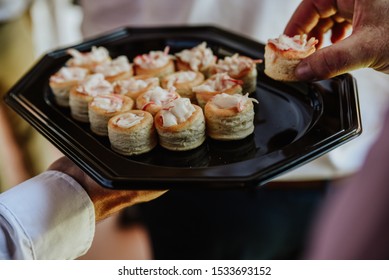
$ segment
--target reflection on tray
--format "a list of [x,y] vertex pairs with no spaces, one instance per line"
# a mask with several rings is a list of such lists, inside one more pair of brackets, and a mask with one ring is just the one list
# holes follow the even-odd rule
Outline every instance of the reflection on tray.
[[254,158],[259,148],[256,147],[254,134],[252,134],[247,137],[241,140],[229,141],[223,141],[209,140],[210,152],[212,155],[212,165],[221,165],[233,163],[242,161]]
[[136,156],[128,157],[132,160],[139,162],[160,166],[191,168],[192,167],[205,167],[209,165],[209,153],[207,144],[203,143],[200,147],[189,151],[170,151],[160,146],[155,147],[151,152]]
[[268,150],[275,150],[279,147],[282,147],[288,144],[293,142],[296,138],[298,134],[298,131],[294,129],[287,129],[283,131],[282,131],[277,134],[276,134],[269,140],[268,145]]

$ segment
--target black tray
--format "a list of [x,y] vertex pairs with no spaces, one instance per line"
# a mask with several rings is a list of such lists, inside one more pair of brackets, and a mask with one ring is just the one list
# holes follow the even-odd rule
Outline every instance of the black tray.
[[[272,80],[263,74],[263,64],[258,65],[258,86],[253,95],[259,102],[255,107],[255,133],[243,140],[228,142],[214,141],[209,139],[197,149],[185,152],[172,152],[158,146],[149,153],[132,157],[122,156],[112,151],[107,138],[98,136],[92,133],[87,125],[77,122],[70,117],[69,110],[58,107],[54,102],[52,93],[48,85],[49,77],[61,67],[69,57],[66,53],[66,47],[46,54],[6,95],[5,101],[59,149],[99,183],[106,187],[116,189],[179,188],[191,188],[253,187],[263,184],[281,174],[308,162],[352,139],[362,133],[356,84],[352,76],[348,74],[331,79],[313,83],[283,83]],[[88,51],[93,46],[105,46],[113,57],[123,54],[131,59],[135,56],[153,50],[163,50],[165,46],[170,46],[170,54],[206,41],[218,57],[239,53],[256,59],[264,57],[264,45],[249,39],[212,26],[144,28],[124,28],[103,36],[82,43],[73,47],[81,51]]]

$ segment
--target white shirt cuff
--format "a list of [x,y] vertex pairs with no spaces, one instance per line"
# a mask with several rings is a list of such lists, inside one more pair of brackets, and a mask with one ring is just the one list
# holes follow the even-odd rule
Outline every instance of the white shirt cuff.
[[84,254],[90,247],[93,239],[95,228],[95,214],[93,204],[85,191],[72,177],[57,171],[47,171],[19,185],[0,195],[0,258],[25,259],[74,259]]

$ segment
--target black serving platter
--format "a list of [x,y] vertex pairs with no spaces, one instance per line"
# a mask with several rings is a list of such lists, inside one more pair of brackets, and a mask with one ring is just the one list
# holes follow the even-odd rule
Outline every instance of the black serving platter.
[[[36,64],[6,95],[5,101],[18,113],[81,168],[104,187],[116,189],[203,188],[233,188],[259,186],[276,177],[316,158],[359,135],[362,132],[356,83],[353,77],[348,74],[331,79],[312,83],[287,83],[275,81],[264,75],[262,63],[258,65],[258,74],[257,89],[251,95],[259,101],[255,106],[255,132],[244,140],[225,142],[208,139],[203,145],[196,149],[184,152],[172,152],[158,146],[149,153],[133,157],[123,156],[112,151],[107,137],[101,137],[92,133],[88,126],[72,119],[69,110],[56,106],[48,83],[49,77],[61,67],[69,58],[64,48],[47,53]],[[239,53],[257,59],[264,57],[264,45],[255,41],[213,26],[186,26],[180,27],[146,28],[123,28],[72,47],[82,51],[89,51],[93,45],[107,47],[112,57],[125,54],[130,60],[137,55],[154,50],[162,50],[169,45],[171,54],[197,45],[205,40],[218,57]]]

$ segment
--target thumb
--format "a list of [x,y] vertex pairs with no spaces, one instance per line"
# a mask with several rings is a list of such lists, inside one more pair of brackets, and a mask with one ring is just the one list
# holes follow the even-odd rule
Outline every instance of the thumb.
[[363,38],[362,34],[354,34],[349,37],[330,46],[320,49],[311,55],[301,61],[295,70],[296,77],[300,80],[318,80],[330,78],[356,69],[369,66],[373,57],[374,49],[368,46],[369,42],[366,38]]

